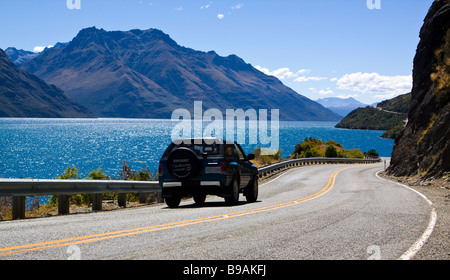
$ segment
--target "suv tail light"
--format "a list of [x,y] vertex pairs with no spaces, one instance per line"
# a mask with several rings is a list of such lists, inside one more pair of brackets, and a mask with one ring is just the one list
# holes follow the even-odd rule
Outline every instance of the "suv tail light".
[[227,163],[226,162],[222,162],[221,165],[221,172],[223,173],[227,171]]
[[159,176],[162,176],[163,174],[162,175],[163,171],[162,163],[160,161],[158,170]]

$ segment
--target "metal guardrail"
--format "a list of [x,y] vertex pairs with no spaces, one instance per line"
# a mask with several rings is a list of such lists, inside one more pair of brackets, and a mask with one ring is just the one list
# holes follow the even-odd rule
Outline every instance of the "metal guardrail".
[[[120,206],[126,207],[126,193],[139,193],[143,194],[151,192],[160,192],[159,182],[155,181],[97,180],[66,180],[20,179],[0,179],[0,196],[13,196],[13,219],[21,219],[25,218],[25,200],[26,196],[35,196],[58,195],[58,210],[59,214],[69,214],[69,196],[76,194],[92,194],[92,206],[93,210],[102,211],[102,201],[101,194],[106,193],[119,193],[118,202]],[[281,162],[265,167],[259,168],[259,177],[263,178],[283,171],[284,169],[298,166],[316,164],[353,164],[357,163],[362,164],[381,162],[381,158],[375,159],[359,159],[337,158],[301,158]]]
[[106,180],[52,180],[30,179],[0,179],[0,196],[34,196],[57,195],[90,194],[113,193],[151,192],[155,192],[160,190],[159,183],[156,181],[128,181]]
[[259,168],[259,177],[262,178],[271,175],[280,171],[286,168],[295,167],[304,165],[319,164],[367,164],[381,162],[381,158],[372,159],[366,158],[368,159],[361,159],[339,158],[302,158],[300,159],[295,159],[281,162],[265,167]]
[[130,181],[108,180],[53,180],[31,179],[0,179],[0,196],[13,196],[12,219],[25,219],[25,204],[26,196],[35,196],[58,195],[58,213],[61,215],[69,214],[69,199],[70,195],[79,194],[92,194],[92,209],[95,211],[102,211],[102,193],[118,193],[118,202],[119,206],[126,207],[126,194],[136,192],[144,195],[140,197],[140,202],[145,202],[145,193],[161,191],[157,181]]

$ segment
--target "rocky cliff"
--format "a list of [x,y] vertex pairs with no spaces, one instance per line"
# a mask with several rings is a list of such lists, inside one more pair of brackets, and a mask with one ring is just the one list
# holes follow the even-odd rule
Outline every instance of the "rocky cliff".
[[393,152],[389,174],[396,176],[407,176],[417,173],[417,163],[420,163],[422,175],[429,178],[434,177],[446,176],[450,170],[450,50],[450,0],[436,0],[432,5],[425,19],[424,24],[420,32],[420,40],[414,61],[413,78],[413,86],[410,106],[408,116],[408,124],[396,141]]

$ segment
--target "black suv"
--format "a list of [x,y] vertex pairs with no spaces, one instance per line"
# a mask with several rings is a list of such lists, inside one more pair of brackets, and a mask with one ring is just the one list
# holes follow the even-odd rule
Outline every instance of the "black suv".
[[162,196],[169,207],[178,207],[183,196],[193,196],[194,200],[197,204],[203,204],[208,194],[224,197],[227,204],[232,205],[236,204],[239,200],[239,194],[243,193],[248,202],[256,202],[258,195],[258,169],[250,160],[255,159],[253,154],[246,155],[240,145],[235,142],[226,142],[223,140],[215,138],[198,138],[194,139],[188,139],[178,140],[170,144],[161,158],[159,165],[159,183],[162,190]]

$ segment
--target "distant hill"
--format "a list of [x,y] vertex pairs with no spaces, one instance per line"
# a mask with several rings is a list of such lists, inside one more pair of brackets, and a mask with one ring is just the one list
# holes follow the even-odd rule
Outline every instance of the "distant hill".
[[63,94],[61,90],[54,86],[47,84],[39,78],[20,69],[7,57],[4,51],[0,49],[0,117],[49,117],[53,118],[70,117],[91,117],[93,116],[88,109],[76,103]]
[[325,98],[317,100],[318,103],[331,110],[341,116],[344,117],[351,112],[357,108],[362,107],[366,107],[367,105],[351,97],[347,98],[329,97],[330,98]]
[[346,116],[336,127],[339,128],[356,129],[379,130],[388,130],[392,128],[397,125],[401,125],[404,120],[406,119],[406,115],[404,114],[393,113],[384,111],[378,108],[368,106],[364,108],[360,108],[356,109]]
[[153,118],[170,118],[175,109],[184,108],[192,112],[194,101],[202,101],[204,110],[210,108],[224,109],[280,109],[280,120],[317,121],[339,121],[341,117],[317,103],[299,94],[283,84],[275,77],[266,75],[234,54],[223,58],[213,51],[203,52],[180,46],[166,34],[157,29],[122,31],[107,31],[93,27],[81,30],[77,36],[64,47],[47,49],[40,55],[22,64],[22,68],[59,87],[71,98],[90,109],[96,116],[104,117]]
[[382,137],[394,139],[400,134],[404,126],[404,123],[407,119],[407,113],[404,112],[408,110],[410,104],[411,94],[409,93],[387,100],[386,100],[378,104],[376,108],[369,106],[363,108],[359,108],[349,113],[336,127],[338,128],[357,129],[380,130],[388,131]]
[[379,107],[386,111],[390,111],[400,113],[407,114],[409,110],[411,99],[411,93],[407,93],[396,97],[392,99],[386,100],[382,102],[378,103],[377,107]]

